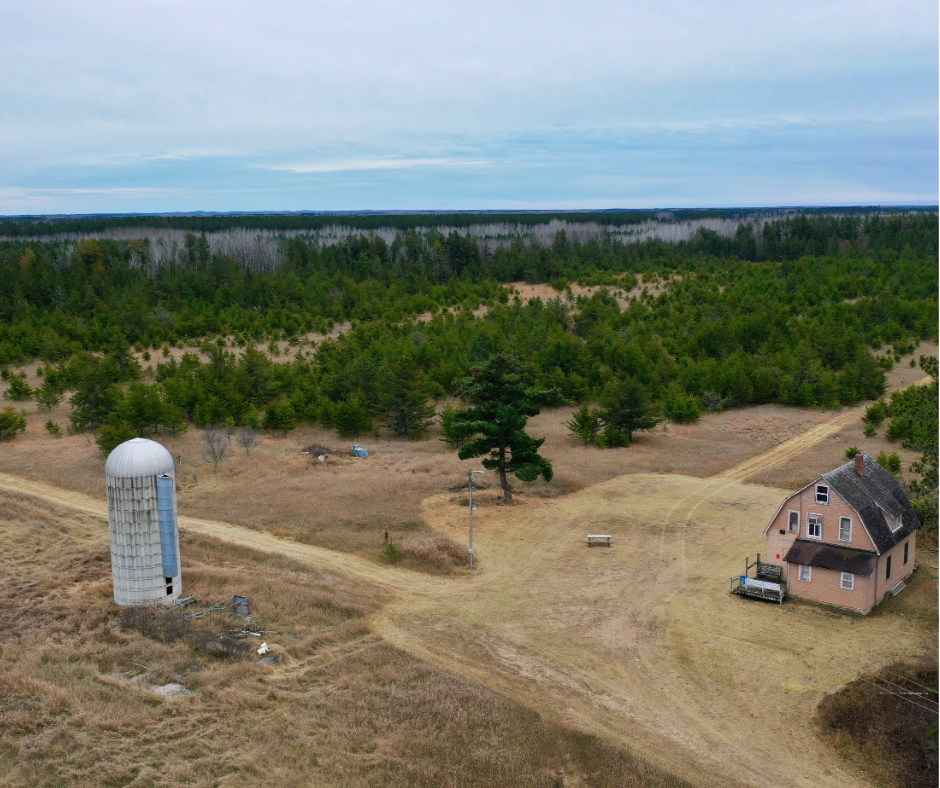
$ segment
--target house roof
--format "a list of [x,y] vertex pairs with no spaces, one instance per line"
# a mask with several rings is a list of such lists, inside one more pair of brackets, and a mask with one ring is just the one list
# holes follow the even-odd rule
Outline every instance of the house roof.
[[867,576],[871,574],[878,560],[878,553],[802,539],[797,539],[783,559],[789,563],[823,568],[838,571]]
[[[919,528],[921,524],[904,490],[896,479],[873,459],[865,453],[864,458],[864,476],[856,473],[854,460],[822,475],[823,479],[831,485],[859,514],[879,553],[886,552]],[[887,517],[900,519],[901,525],[897,530],[893,531]]]

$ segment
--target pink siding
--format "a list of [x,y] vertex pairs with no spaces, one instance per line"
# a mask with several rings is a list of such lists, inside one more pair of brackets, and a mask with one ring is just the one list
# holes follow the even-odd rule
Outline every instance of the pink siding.
[[[816,503],[815,497],[816,484],[825,484],[824,480],[820,478],[811,485],[793,497],[784,508],[801,509],[801,538],[808,538],[808,515],[820,515],[823,520],[823,532],[821,541],[852,548],[875,551],[875,547],[856,511],[842,499],[834,489],[829,487],[829,504]],[[840,517],[848,517],[852,519],[851,541],[839,541]]]
[[[789,566],[783,559],[797,537],[808,540],[808,515],[821,515],[823,523],[822,542],[876,552],[876,548],[856,511],[843,500],[834,489],[829,487],[829,504],[816,503],[816,484],[826,483],[820,478],[811,485],[787,499],[767,530],[767,554],[761,556],[762,560],[783,567],[783,579],[787,584],[788,595],[866,613],[900,582],[909,576],[914,567],[915,538],[913,534],[879,558],[874,571],[870,577],[856,575],[852,591],[841,589],[841,572],[813,567],[811,582],[800,581],[798,565]],[[851,541],[839,541],[840,517],[850,517],[852,521]],[[799,512],[799,532],[789,532],[789,511]],[[892,556],[892,571],[890,579],[885,577],[888,555]],[[905,543],[910,543],[908,563],[903,562]]]
[[[879,558],[875,573],[875,580],[874,595],[876,604],[882,600],[897,584],[909,576],[914,566],[915,534],[913,534],[905,540],[894,547]],[[904,546],[906,542],[910,543],[909,559],[907,564],[903,564]],[[892,572],[890,578],[885,578],[888,556],[892,556]]]
[[811,570],[811,578],[809,582],[799,580],[799,568],[793,565],[790,572],[790,579],[786,591],[792,596],[802,598],[859,612],[867,613],[873,605],[874,578],[857,575],[854,578],[854,590],[841,589],[841,572],[814,567]]

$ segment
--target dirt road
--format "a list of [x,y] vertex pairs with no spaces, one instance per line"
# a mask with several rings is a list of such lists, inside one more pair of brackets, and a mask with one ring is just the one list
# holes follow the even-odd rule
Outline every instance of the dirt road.
[[[818,741],[811,718],[820,697],[861,673],[897,658],[936,653],[931,636],[902,616],[851,616],[796,602],[777,607],[730,596],[727,579],[740,572],[744,557],[762,550],[761,532],[786,492],[741,481],[813,445],[862,415],[862,408],[842,412],[825,424],[709,479],[659,474],[624,475],[557,500],[538,500],[511,507],[480,504],[475,525],[480,569],[472,576],[437,578],[379,565],[356,556],[297,543],[237,525],[181,516],[180,528],[232,543],[274,552],[393,590],[395,598],[369,621],[375,634],[434,664],[502,692],[547,716],[614,740],[654,764],[701,786],[764,786],[768,781],[787,786],[864,786],[868,783]],[[106,519],[105,501],[1,473],[0,486]],[[432,526],[465,542],[465,510],[446,495],[426,500],[423,515]],[[587,549],[584,536],[588,531],[613,534],[613,549]]]

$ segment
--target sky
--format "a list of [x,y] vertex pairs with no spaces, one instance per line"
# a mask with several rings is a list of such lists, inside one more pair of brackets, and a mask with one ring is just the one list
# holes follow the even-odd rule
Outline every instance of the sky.
[[555,209],[936,204],[938,199],[938,7],[936,0],[787,0],[518,2],[514,0],[286,2],[127,1],[5,3],[0,33],[0,215],[214,211]]

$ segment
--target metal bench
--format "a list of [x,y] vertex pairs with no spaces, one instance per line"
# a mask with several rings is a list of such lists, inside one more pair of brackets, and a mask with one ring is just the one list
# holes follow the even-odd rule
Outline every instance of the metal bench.
[[596,545],[604,545],[611,548],[612,535],[588,535],[587,537],[589,547]]

